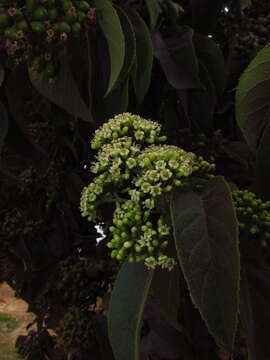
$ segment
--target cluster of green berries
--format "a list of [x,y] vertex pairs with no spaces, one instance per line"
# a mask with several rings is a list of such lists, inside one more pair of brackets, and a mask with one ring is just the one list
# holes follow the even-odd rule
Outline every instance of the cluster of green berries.
[[264,247],[268,246],[268,244],[270,237],[270,201],[265,202],[260,199],[256,198],[255,194],[246,190],[234,190],[232,194],[237,216],[239,223],[240,230],[247,229],[253,235],[260,240],[262,246]]
[[97,130],[92,141],[92,149],[98,149],[95,161],[91,169],[96,176],[90,184],[84,188],[81,198],[81,214],[90,221],[99,221],[99,206],[110,202],[114,204],[115,208],[112,221],[108,226],[108,246],[111,250],[111,257],[120,261],[126,259],[131,262],[144,261],[147,267],[152,268],[158,266],[172,270],[176,260],[169,258],[166,254],[166,249],[171,239],[171,227],[170,222],[166,217],[168,206],[168,194],[176,187],[185,187],[190,186],[190,180],[193,175],[200,177],[207,175],[216,167],[201,158],[176,146],[164,145],[159,144],[166,141],[166,137],[161,136],[161,128],[159,124],[128,113],[124,113],[117,116],[109,121]]
[[107,290],[107,285],[102,276],[99,276],[98,271],[103,269],[95,269],[96,274],[95,278],[91,278],[91,271],[94,265],[87,259],[77,259],[73,257],[69,257],[61,262],[59,268],[59,277],[60,279],[56,286],[57,290],[60,291],[63,296],[63,300],[69,305],[75,306],[79,306],[82,308],[87,308],[91,305],[95,304],[96,300],[98,296],[102,297]]
[[57,339],[57,343],[63,348],[67,351],[73,349],[87,350],[91,344],[93,340],[94,336],[94,332],[92,322],[92,312],[82,308],[78,307],[71,307],[60,322],[58,328],[56,328]]
[[89,2],[84,0],[26,0],[22,6],[17,0],[0,0],[0,37],[8,53],[13,59],[16,64],[23,62],[27,62],[37,71],[41,72],[52,81],[57,73],[57,63],[55,60],[55,51],[59,46],[59,44],[64,43],[68,40],[80,36],[84,28],[95,19],[95,8],[90,6]]

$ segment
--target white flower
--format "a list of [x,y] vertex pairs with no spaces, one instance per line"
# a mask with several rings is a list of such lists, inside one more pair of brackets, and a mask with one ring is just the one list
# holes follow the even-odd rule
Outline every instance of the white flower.
[[166,162],[163,160],[158,160],[155,164],[155,168],[158,170],[164,169],[166,166]]
[[160,174],[160,178],[164,181],[166,181],[171,178],[172,174],[172,172],[171,171],[167,169],[162,169],[164,170],[161,170]]

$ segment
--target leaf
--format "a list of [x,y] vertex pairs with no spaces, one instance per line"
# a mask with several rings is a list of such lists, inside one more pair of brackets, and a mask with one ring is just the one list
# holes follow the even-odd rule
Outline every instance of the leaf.
[[2,103],[1,101],[0,104],[0,155],[4,144],[5,139],[8,132],[8,116],[6,108]]
[[157,299],[166,317],[170,324],[171,324],[177,328],[178,326],[178,312],[180,304],[179,276],[179,270],[177,266],[171,271],[165,271],[162,269],[156,269],[154,277],[152,282],[153,292],[154,290],[154,295]]
[[150,30],[153,31],[157,23],[159,16],[161,12],[161,8],[159,2],[159,0],[146,0],[146,5],[148,10],[150,21]]
[[215,86],[220,98],[224,90],[225,84],[225,63],[223,54],[219,47],[213,40],[202,34],[195,33],[193,39],[193,40],[197,55],[200,61],[205,67],[211,77],[211,79]]
[[270,88],[270,43],[264,48],[263,48],[251,62],[241,77],[236,92],[236,120],[248,144],[254,152],[257,148],[264,129],[269,122],[270,100],[269,96]]
[[270,268],[256,263],[245,262],[242,267],[241,280],[241,292],[240,315],[240,320],[245,332],[249,356],[248,360],[268,360],[270,357],[269,329],[270,319],[269,311],[270,291]]
[[96,0],[95,5],[97,12],[97,19],[107,41],[110,57],[110,77],[107,90],[105,96],[110,92],[116,82],[121,71],[122,67],[124,63],[125,53],[125,40],[124,35],[118,15],[112,4],[109,0]]
[[269,183],[270,179],[269,168],[270,143],[270,122],[264,131],[263,135],[260,142],[256,155],[256,193],[265,200],[270,200],[270,194]]
[[190,5],[192,13],[192,19],[193,27],[196,31],[208,34],[215,28],[217,21],[219,15],[222,9],[223,4],[223,0],[190,0]]
[[125,11],[119,7],[116,7],[117,12],[119,17],[124,34],[125,40],[125,56],[123,66],[115,86],[116,88],[120,84],[126,81],[127,77],[129,74],[134,63],[136,55],[136,39],[134,30],[130,20],[129,19]]
[[229,187],[222,177],[217,177],[210,181],[201,196],[189,189],[176,191],[171,201],[171,213],[178,259],[188,286],[193,303],[197,307],[209,330],[219,346],[232,350],[236,331],[239,300],[239,269],[238,230],[237,221]]
[[192,40],[193,36],[193,30],[187,26],[172,28],[167,38],[158,30],[153,35],[153,39],[155,55],[158,59],[169,83],[176,89],[191,89],[202,88],[198,73],[198,64]]
[[0,85],[1,87],[3,83],[5,78],[5,71],[3,67],[1,65],[0,67]]
[[136,42],[136,57],[133,69],[133,82],[134,88],[138,103],[142,102],[149,88],[151,80],[152,69],[153,61],[153,46],[150,34],[147,26],[143,20],[137,12],[131,8],[127,8],[126,10],[135,32]]
[[49,83],[47,78],[29,68],[29,76],[31,81],[34,86],[42,95],[46,97],[52,102],[70,114],[83,120],[87,122],[93,122],[93,119],[89,109],[83,100],[80,94],[69,67],[68,61],[66,56],[62,56],[60,60],[60,70],[56,80],[53,84]]
[[130,263],[126,262],[122,266],[116,280],[110,301],[108,318],[109,324],[109,337],[115,358],[115,360],[139,360],[140,331],[144,307],[151,283],[153,275],[153,270],[148,270],[143,263]]

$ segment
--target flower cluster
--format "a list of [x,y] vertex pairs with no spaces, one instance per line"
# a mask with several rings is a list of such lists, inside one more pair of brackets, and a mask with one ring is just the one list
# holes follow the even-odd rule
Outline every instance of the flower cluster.
[[55,51],[61,43],[65,43],[68,39],[79,37],[83,31],[84,27],[89,25],[95,19],[95,8],[91,8],[88,1],[80,0],[28,0],[21,6],[20,1],[2,1],[0,7],[0,37],[1,37],[7,52],[13,59],[16,64],[26,62],[39,71],[52,80],[57,73],[57,65],[54,59]]
[[270,201],[264,202],[260,199],[256,198],[255,194],[246,190],[236,190],[232,192],[232,194],[235,208],[239,223],[240,230],[248,229],[250,233],[260,240],[263,247],[268,246],[268,242],[270,237]]
[[87,217],[89,221],[97,221],[99,205],[110,202],[115,204],[112,223],[108,225],[108,246],[111,250],[111,256],[120,261],[126,258],[131,262],[144,261],[147,267],[153,268],[157,266],[171,270],[176,261],[166,255],[166,249],[171,239],[171,228],[170,221],[166,215],[168,208],[168,194],[176,187],[183,187],[190,186],[190,179],[193,174],[202,177],[214,169],[214,165],[207,162],[193,154],[175,146],[161,145],[166,139],[161,133],[160,125],[144,118],[126,113],[117,116],[109,121],[96,131],[92,144],[92,149],[98,149],[95,161],[91,169],[96,178],[82,191],[81,206],[82,216]]

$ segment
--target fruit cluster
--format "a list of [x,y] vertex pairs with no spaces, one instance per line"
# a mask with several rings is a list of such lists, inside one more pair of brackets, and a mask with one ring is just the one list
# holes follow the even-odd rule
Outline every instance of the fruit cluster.
[[[107,290],[108,284],[104,281],[103,276],[99,276],[102,269],[103,264],[100,264],[98,268],[88,259],[77,259],[73,257],[68,257],[60,263],[59,270],[59,275],[60,279],[56,286],[57,290],[63,295],[63,299],[68,305],[79,306],[82,308],[87,308],[95,303],[98,296],[103,296]],[[91,271],[95,271],[95,278],[91,277]]]
[[109,240],[107,245],[111,250],[111,257],[121,261],[126,258],[131,262],[144,261],[147,267],[154,268],[158,266],[171,270],[176,261],[168,257],[165,251],[170,241],[171,231],[170,221],[167,217],[168,209],[168,194],[176,187],[190,187],[194,175],[198,178],[205,178],[215,168],[215,164],[211,164],[193,154],[175,146],[159,144],[167,140],[165,136],[161,136],[161,127],[156,123],[128,113],[124,113],[110,120],[97,130],[92,141],[92,149],[100,149],[91,170],[96,176],[90,184],[84,188],[81,199],[81,207],[82,215],[90,221],[98,222],[100,205],[111,202],[115,205],[112,221],[108,226],[107,233]]
[[253,235],[261,241],[261,245],[265,247],[267,246],[270,238],[270,201],[264,202],[260,199],[256,198],[255,194],[246,190],[234,190],[232,194],[240,229],[247,229]]
[[85,350],[89,348],[94,338],[94,332],[92,324],[92,312],[76,307],[74,307],[69,310],[64,317],[60,322],[59,326],[56,330],[57,338],[57,343],[67,351],[78,348],[81,350]]
[[233,39],[235,49],[241,56],[245,56],[248,61],[255,56],[258,51],[266,45],[270,40],[269,32],[270,28],[270,14],[269,16],[270,5],[267,0],[253,0],[251,6],[242,11],[239,8],[239,2],[228,0],[226,6],[226,10],[221,17],[221,23],[224,29],[226,37]]
[[22,4],[17,0],[2,0],[0,3],[0,37],[7,52],[13,59],[16,64],[23,62],[27,62],[37,71],[41,72],[51,80],[57,73],[57,63],[55,59],[55,52],[61,43],[65,43],[69,39],[75,38],[80,36],[85,26],[92,22],[95,17],[95,8],[91,7],[87,0],[27,0]]

